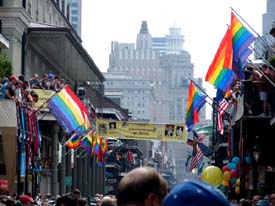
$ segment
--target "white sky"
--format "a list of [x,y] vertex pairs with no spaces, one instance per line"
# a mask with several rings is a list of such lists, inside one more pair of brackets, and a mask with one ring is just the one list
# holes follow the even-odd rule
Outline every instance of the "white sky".
[[[169,27],[175,24],[182,29],[182,33],[185,37],[184,49],[191,54],[191,61],[194,65],[194,71],[195,77],[201,77],[204,79],[206,73],[213,59],[219,45],[225,33],[228,24],[230,24],[230,6],[237,11],[240,16],[260,35],[262,31],[262,14],[266,12],[266,0],[82,0],[82,38],[84,46],[98,67],[102,72],[106,72],[109,64],[109,57],[111,46],[111,41],[115,41],[127,43],[135,43],[137,35],[140,29],[142,20],[146,20],[150,34],[154,37],[169,34]],[[205,83],[206,88],[213,86]]]

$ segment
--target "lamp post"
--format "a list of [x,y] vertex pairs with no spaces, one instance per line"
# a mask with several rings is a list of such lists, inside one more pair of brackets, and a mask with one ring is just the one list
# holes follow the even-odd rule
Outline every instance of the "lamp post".
[[257,188],[258,182],[258,163],[261,152],[261,148],[259,144],[257,143],[253,148],[253,155],[254,161],[253,176],[253,183],[254,195],[256,195],[258,187]]

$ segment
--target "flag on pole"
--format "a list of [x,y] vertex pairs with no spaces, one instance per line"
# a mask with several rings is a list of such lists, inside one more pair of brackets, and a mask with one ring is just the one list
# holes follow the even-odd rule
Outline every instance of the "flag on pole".
[[229,89],[233,82],[236,77],[232,69],[233,50],[232,49],[232,35],[230,29],[227,29],[226,33],[220,44],[218,49],[204,79],[219,89],[225,92]]
[[233,55],[233,69],[238,77],[242,79],[244,79],[244,73],[243,69],[246,65],[247,64],[247,60],[252,51],[249,47],[252,42],[256,39],[254,35],[248,30],[236,16],[233,12],[232,10],[231,13],[231,21],[230,30],[232,34]]
[[78,130],[80,134],[86,131],[91,125],[89,118],[89,114],[87,109],[83,103],[81,101],[71,90],[68,85],[67,85],[63,87],[61,91],[55,94],[49,101],[48,107],[49,107],[51,113],[56,119],[68,135],[76,130]]
[[94,134],[94,130],[91,130],[88,134],[83,137],[80,144],[82,148],[86,151],[86,153],[90,156],[92,155],[93,147],[92,142],[93,144],[93,138],[95,138]]
[[225,134],[224,133],[223,126],[223,120],[222,118],[229,106],[229,103],[226,101],[228,100],[222,99],[223,100],[219,102],[218,107],[217,120],[218,118],[218,126],[217,128],[221,135]]
[[191,171],[196,168],[198,167],[199,160],[200,162],[203,157],[203,154],[201,150],[200,149],[197,144],[194,146],[193,156],[190,164],[190,171]]
[[206,100],[206,95],[203,94],[198,91],[192,81],[190,81],[189,89],[188,100],[186,110],[186,122],[187,130],[190,131],[191,131],[195,123],[199,122],[199,118],[198,114],[203,105],[205,104]]
[[80,146],[81,141],[82,137],[83,136],[78,133],[79,132],[74,132],[70,137],[65,143],[65,144],[68,148],[73,149],[78,148],[76,147]]

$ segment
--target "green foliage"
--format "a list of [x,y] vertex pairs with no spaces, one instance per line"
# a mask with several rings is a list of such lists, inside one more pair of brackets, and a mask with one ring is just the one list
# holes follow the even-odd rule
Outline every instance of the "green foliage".
[[13,71],[12,65],[8,58],[6,54],[0,53],[0,78],[8,77],[12,75]]
[[269,63],[273,66],[274,69],[275,67],[275,57],[274,56],[269,59]]

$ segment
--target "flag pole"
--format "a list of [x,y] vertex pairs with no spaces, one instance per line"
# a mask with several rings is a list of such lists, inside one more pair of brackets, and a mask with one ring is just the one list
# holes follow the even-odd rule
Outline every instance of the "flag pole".
[[259,34],[259,33],[256,32],[253,28],[253,27],[248,24],[247,21],[244,20],[241,15],[239,15],[237,11],[231,7],[230,7],[231,9],[243,22],[256,34],[257,38],[258,38],[267,46],[272,50],[274,50],[273,48],[269,46],[265,38],[264,40]]
[[260,35],[253,29],[254,28],[250,26],[247,22],[248,21],[246,21],[241,17],[243,16],[240,16],[236,10],[231,7],[230,7],[233,12],[248,26],[257,36],[258,37],[260,38]]

